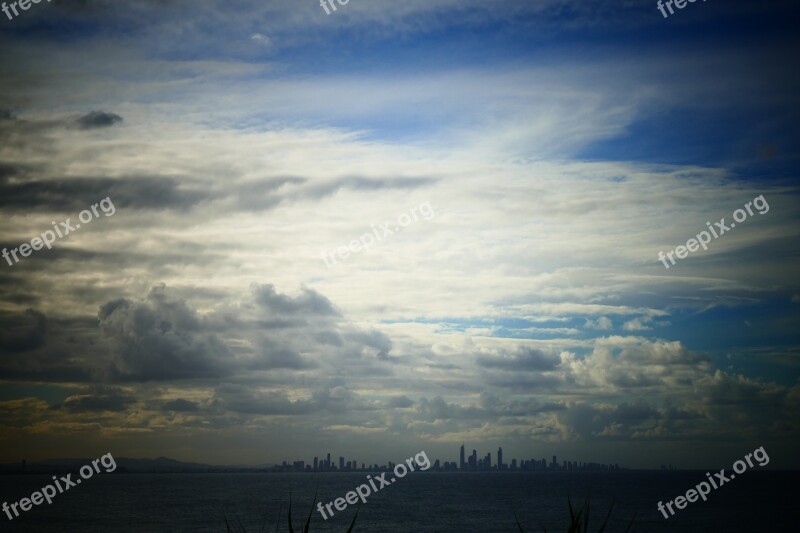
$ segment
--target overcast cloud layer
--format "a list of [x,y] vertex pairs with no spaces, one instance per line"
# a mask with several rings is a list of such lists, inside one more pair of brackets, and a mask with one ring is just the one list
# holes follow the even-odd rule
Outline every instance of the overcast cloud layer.
[[[191,461],[256,464],[347,452],[366,462],[383,461],[425,449],[432,458],[455,461],[459,444],[488,451],[502,445],[508,458],[552,456],[649,468],[664,463],[700,468],[762,445],[782,468],[800,468],[800,328],[798,142],[797,9],[789,2],[712,2],[693,6],[666,23],[649,2],[421,0],[350,2],[328,17],[315,1],[88,1],[41,3],[0,26],[0,248],[13,249],[108,197],[116,209],[12,266],[0,258],[0,462],[71,456],[162,456]],[[658,258],[761,194],[769,206],[667,271]],[[433,212],[330,267],[322,257],[428,202]]]

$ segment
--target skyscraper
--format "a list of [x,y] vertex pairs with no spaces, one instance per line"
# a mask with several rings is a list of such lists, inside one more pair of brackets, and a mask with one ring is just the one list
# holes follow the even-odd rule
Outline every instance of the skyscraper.
[[464,470],[465,468],[465,448],[463,443],[460,448],[460,470]]
[[497,458],[497,467],[498,471],[502,470],[503,466],[503,452],[502,447],[498,447]]

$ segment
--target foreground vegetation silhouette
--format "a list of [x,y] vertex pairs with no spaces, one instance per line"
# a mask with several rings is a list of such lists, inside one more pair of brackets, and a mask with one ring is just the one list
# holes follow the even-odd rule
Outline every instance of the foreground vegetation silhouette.
[[[246,529],[238,518],[236,518],[238,530],[231,527],[226,515],[224,516],[227,533],[247,533]],[[311,520],[314,510],[314,505],[318,499],[316,490],[308,516],[302,530],[303,533],[309,533]],[[289,498],[289,504],[287,514],[288,533],[296,533],[292,523],[292,501],[290,493]],[[353,519],[346,533],[351,533],[354,529],[360,507],[357,509]],[[278,518],[276,521],[275,532],[279,531],[282,504],[278,512]],[[258,533],[266,533],[266,516]]]
[[[590,508],[590,503],[588,497],[585,501],[583,507],[576,512],[573,508],[569,495],[567,495],[569,514],[570,512],[570,522],[565,533],[588,533]],[[614,507],[614,502],[612,501],[605,519],[597,533],[603,533],[607,525]],[[516,524],[520,533],[526,533],[521,524],[515,513],[515,518]],[[630,522],[625,530],[625,533],[631,532],[635,519],[635,513]],[[540,526],[543,532],[548,533],[548,531],[542,524]]]

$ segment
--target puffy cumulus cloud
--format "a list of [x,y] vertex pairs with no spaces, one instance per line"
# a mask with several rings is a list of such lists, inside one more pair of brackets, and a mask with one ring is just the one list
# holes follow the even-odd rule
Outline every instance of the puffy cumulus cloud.
[[594,320],[586,319],[585,327],[587,328],[601,330],[610,330],[613,326],[612,321],[608,317],[602,316]]
[[567,378],[575,385],[595,392],[602,390],[607,392],[650,389],[656,391],[674,387],[689,388],[698,379],[708,374],[712,367],[710,359],[706,356],[690,352],[678,341],[653,341],[639,337],[612,336],[595,340],[592,353],[585,357],[578,357],[568,352],[562,356]]
[[643,429],[653,427],[662,414],[642,400],[634,404],[624,403],[617,405],[595,405],[581,402],[568,405],[565,409],[557,413],[556,418],[559,428],[563,430],[563,437],[567,440],[579,438],[588,439],[607,437],[630,437],[633,432]]
[[555,351],[528,346],[519,346],[512,349],[503,347],[499,348],[487,348],[479,349],[475,359],[475,363],[487,385],[513,390],[522,393],[530,391],[542,391],[553,388],[564,383],[566,372],[561,368],[562,358]]
[[312,316],[326,316],[339,314],[328,299],[311,289],[303,288],[300,295],[293,298],[289,296],[278,294],[272,284],[268,284],[260,286],[254,286],[253,290],[255,302],[271,314],[281,316],[307,315]]
[[610,403],[569,402],[567,408],[557,414],[555,420],[564,440],[645,440],[728,439],[734,441],[757,439],[777,441],[800,438],[800,415],[798,409],[799,386],[785,387],[772,383],[729,374],[718,370],[697,380],[693,391],[696,395],[662,393],[651,401],[639,400],[634,403],[623,402],[618,404]]
[[328,367],[341,363],[364,367],[363,360],[387,360],[392,343],[385,334],[375,330],[363,330],[348,323],[327,298],[310,288],[302,288],[298,296],[279,294],[272,284],[251,286],[251,298],[235,307],[223,307],[201,316],[164,286],[154,287],[143,301],[120,299],[110,301],[101,307],[99,315],[101,329],[112,342],[114,360],[109,374],[115,379],[137,381],[237,377],[247,372],[280,370],[299,371],[314,369],[323,364]]
[[126,299],[115,300],[102,306],[98,314],[101,329],[114,343],[113,356],[114,360],[110,370],[112,375],[120,379],[143,380],[159,380],[221,377],[230,373],[234,358],[227,345],[214,335],[204,332],[194,310],[189,309],[185,302],[170,300],[165,293],[164,286],[152,289],[145,301],[137,302]]
[[762,435],[783,435],[788,438],[800,436],[800,385],[787,387],[717,370],[710,376],[705,377],[696,384],[700,398],[696,405],[701,409],[708,421],[714,425],[720,434],[726,434],[733,437],[745,435],[752,438]]
[[[113,298],[100,305],[96,318],[79,314],[68,317],[48,318],[42,311],[0,311],[0,378],[19,381],[106,382],[162,382],[188,380],[214,380],[253,377],[268,379],[275,372],[291,382],[290,373],[319,371],[322,375],[391,375],[392,342],[384,332],[355,325],[346,319],[325,296],[310,288],[302,288],[296,296],[279,293],[273,285],[253,285],[251,294],[237,302],[231,294],[218,304],[219,291],[188,290],[202,301],[211,298],[202,314],[181,295],[185,292],[162,285],[151,288],[144,298]],[[78,409],[93,405],[95,398],[74,398],[64,407]],[[109,291],[98,291],[99,296]]]

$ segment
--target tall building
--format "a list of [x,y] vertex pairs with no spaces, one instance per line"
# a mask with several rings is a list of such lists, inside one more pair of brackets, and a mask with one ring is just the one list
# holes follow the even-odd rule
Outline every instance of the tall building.
[[345,462],[344,457],[339,456],[339,469],[340,471],[344,471],[345,469]]
[[503,466],[503,452],[502,447],[498,447],[497,458],[497,467],[498,471],[502,470]]
[[315,456],[314,458],[313,465],[313,470],[316,471],[318,470],[318,457]]
[[465,448],[463,443],[460,448],[460,469],[463,470],[465,469]]
[[326,470],[330,470],[331,468],[331,456],[329,451],[327,454],[326,466]]

